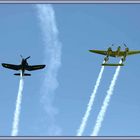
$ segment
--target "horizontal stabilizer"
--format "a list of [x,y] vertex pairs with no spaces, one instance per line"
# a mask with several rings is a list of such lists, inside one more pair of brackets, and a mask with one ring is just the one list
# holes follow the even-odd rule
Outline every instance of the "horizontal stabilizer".
[[20,76],[20,73],[16,73],[13,75]]
[[31,74],[24,73],[23,77],[24,76],[31,76]]
[[[31,76],[31,74],[24,73],[23,77],[24,76]],[[20,76],[20,73],[16,73],[13,75]]]
[[124,66],[124,64],[109,64],[106,63],[102,64],[102,66]]

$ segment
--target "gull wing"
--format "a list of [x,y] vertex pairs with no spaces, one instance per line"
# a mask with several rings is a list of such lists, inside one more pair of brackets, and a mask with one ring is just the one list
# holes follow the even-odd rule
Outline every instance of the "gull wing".
[[2,66],[9,69],[16,70],[20,70],[21,69],[21,65],[17,65],[11,64],[2,63]]
[[27,66],[26,70],[30,71],[42,69],[46,66],[44,65],[30,65],[32,66]]

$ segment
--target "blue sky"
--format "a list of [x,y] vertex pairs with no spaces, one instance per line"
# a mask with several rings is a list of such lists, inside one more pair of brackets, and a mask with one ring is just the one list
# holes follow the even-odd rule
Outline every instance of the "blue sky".
[[[59,85],[55,91],[55,95],[53,105],[57,108],[58,112],[55,116],[55,124],[60,127],[62,131],[61,135],[66,136],[70,135],[75,136],[76,132],[79,127],[92,91],[98,75],[104,56],[93,54],[87,51],[90,49],[107,49],[112,44],[116,45],[112,49],[117,49],[117,45],[127,44],[128,47],[133,50],[140,50],[139,43],[140,45],[140,31],[139,27],[140,23],[139,15],[140,11],[140,4],[53,4],[57,25],[59,32],[59,40],[61,41],[62,45],[61,67],[59,69],[57,78]],[[31,55],[31,58],[27,61],[31,64],[40,64],[44,63],[44,46],[40,27],[36,9],[34,4],[1,4],[0,7],[0,58],[1,62],[12,63],[19,64],[21,60],[20,55],[21,54],[25,57]],[[132,56],[126,58],[125,66],[121,69],[113,95],[100,131],[98,136],[114,136],[139,135],[140,131],[140,113],[139,108],[140,104],[139,85],[140,70],[139,63],[140,55]],[[48,135],[47,133],[48,125],[47,116],[41,103],[41,90],[45,74],[47,73],[47,68],[44,70],[33,72],[31,77],[25,77],[24,80],[25,81],[23,94],[22,107],[19,126],[19,135]],[[7,70],[1,67],[1,72],[0,77],[1,81],[0,108],[1,106],[0,117],[0,136],[9,136],[11,132],[13,116],[15,107],[15,103],[18,89],[19,77],[13,76],[14,71]],[[113,75],[115,71],[115,67],[106,67],[103,76],[92,110],[84,135],[90,135],[95,123],[99,111]],[[110,58],[110,62],[119,62],[119,59]]]

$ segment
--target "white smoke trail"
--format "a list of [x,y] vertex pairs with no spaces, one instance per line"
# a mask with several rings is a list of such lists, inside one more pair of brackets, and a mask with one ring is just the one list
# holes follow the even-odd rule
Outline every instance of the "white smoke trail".
[[87,123],[88,118],[90,114],[91,108],[92,110],[92,105],[93,105],[96,94],[101,80],[104,69],[104,66],[102,66],[97,79],[96,83],[94,87],[94,89],[90,97],[90,99],[88,103],[87,108],[81,123],[80,127],[77,132],[77,136],[81,136],[82,135]]
[[11,136],[17,136],[18,135],[18,131],[19,127],[18,129],[19,124],[19,120],[21,108],[22,96],[23,89],[24,83],[21,71],[20,73],[20,77],[19,86],[17,98],[16,102],[16,106],[14,116],[12,129]]
[[[104,119],[105,114],[110,101],[111,97],[113,93],[113,92],[116,82],[117,79],[120,71],[121,66],[117,66],[117,67],[112,80],[108,90],[107,89],[107,94],[105,98],[100,111],[97,117],[95,125],[92,134],[91,132],[91,136],[97,136],[101,127],[102,123],[102,122]],[[119,63],[120,65],[121,63],[121,59]]]
[[42,96],[41,101],[44,105],[47,115],[47,117],[46,117],[48,122],[46,125],[47,128],[48,126],[47,135],[53,136],[51,135],[61,135],[61,129],[56,125],[55,121],[55,117],[58,111],[57,112],[57,108],[54,107],[53,102],[54,96],[55,91],[58,86],[57,76],[59,68],[61,64],[61,44],[59,40],[58,35],[59,34],[55,19],[55,12],[51,4],[39,4],[35,7],[37,7],[38,17],[40,21],[41,31],[42,29],[44,43],[45,49],[44,51],[45,55],[45,63],[47,66],[45,78],[43,88],[42,86],[42,91],[43,95]]

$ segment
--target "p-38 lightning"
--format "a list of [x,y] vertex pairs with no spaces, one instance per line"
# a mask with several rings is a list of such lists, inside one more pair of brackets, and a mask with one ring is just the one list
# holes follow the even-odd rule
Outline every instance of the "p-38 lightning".
[[[46,66],[44,65],[28,65],[27,60],[28,58],[29,60],[30,56],[26,58],[24,58],[21,56],[22,59],[21,64],[17,65],[12,64],[2,63],[2,66],[6,68],[19,71],[20,69],[21,71],[21,76],[31,76],[31,74],[25,73],[24,74],[25,70],[26,70],[30,71],[42,69]],[[20,73],[15,73],[14,75],[20,76]]]
[[[109,47],[107,51],[101,50],[89,50],[90,52],[99,54],[107,56],[104,58],[104,63],[101,65],[106,66],[124,66],[123,62],[125,61],[127,56],[136,54],[140,54],[140,50],[132,50],[130,51],[128,47],[124,44],[125,48],[126,46],[125,50],[121,51],[121,47],[119,45],[116,51],[113,51],[111,47]],[[109,57],[120,57],[122,61],[122,63],[120,64],[107,64],[107,63],[109,59]]]

